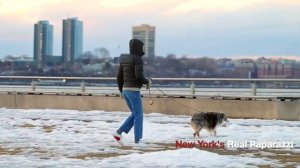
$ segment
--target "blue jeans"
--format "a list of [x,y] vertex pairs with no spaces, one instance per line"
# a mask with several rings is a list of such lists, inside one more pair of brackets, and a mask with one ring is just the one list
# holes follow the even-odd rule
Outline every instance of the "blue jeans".
[[134,127],[135,142],[138,142],[141,138],[142,140],[143,128],[143,110],[142,101],[140,93],[140,91],[134,91],[124,90],[123,93],[123,95],[129,108],[132,113],[131,114],[124,122],[118,130],[118,132],[125,132],[127,135],[133,126],[135,126]]

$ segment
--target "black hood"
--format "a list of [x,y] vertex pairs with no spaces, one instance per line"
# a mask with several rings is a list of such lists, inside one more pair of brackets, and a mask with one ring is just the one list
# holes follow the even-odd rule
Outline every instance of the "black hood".
[[137,55],[141,57],[145,54],[143,50],[144,43],[140,40],[136,39],[131,39],[129,43],[130,49],[130,54],[133,54]]

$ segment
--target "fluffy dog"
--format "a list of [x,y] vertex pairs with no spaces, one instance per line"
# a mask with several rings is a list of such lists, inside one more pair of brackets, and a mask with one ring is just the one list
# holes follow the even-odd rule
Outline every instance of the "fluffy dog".
[[200,113],[196,113],[192,116],[191,123],[192,128],[195,130],[194,137],[197,135],[199,138],[201,129],[205,128],[206,129],[210,132],[214,131],[213,132],[213,135],[216,136],[216,127],[217,125],[221,125],[227,122],[227,117],[224,113],[214,112],[202,112]]

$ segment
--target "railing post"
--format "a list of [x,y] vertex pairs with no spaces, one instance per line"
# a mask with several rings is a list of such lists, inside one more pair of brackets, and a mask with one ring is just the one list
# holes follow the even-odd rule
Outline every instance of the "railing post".
[[251,85],[252,89],[252,96],[256,96],[257,92],[256,83],[254,82],[253,81]]
[[35,91],[36,89],[36,85],[35,81],[32,81],[31,84],[31,91]]
[[81,92],[85,92],[85,84],[83,80],[81,83]]
[[190,86],[191,94],[194,95],[195,95],[195,85],[193,81]]

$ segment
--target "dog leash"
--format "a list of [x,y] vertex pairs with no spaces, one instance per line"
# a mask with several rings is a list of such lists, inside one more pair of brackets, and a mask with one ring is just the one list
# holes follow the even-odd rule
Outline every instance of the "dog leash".
[[150,88],[151,90],[151,86],[149,86],[149,87],[148,91],[149,89],[150,100],[149,104],[152,105],[154,104],[154,100],[152,98]]
[[[201,111],[200,111],[183,103],[179,101],[174,99],[174,97],[170,96],[169,96],[158,87],[154,87],[161,92],[161,94],[162,92],[164,96],[167,96],[171,98],[171,100],[172,100],[177,103],[183,105],[181,106],[185,106],[185,107],[193,110],[199,112],[203,112]],[[150,88],[152,87],[149,87],[150,102],[150,105],[154,104],[154,102],[151,96],[151,93]]]

